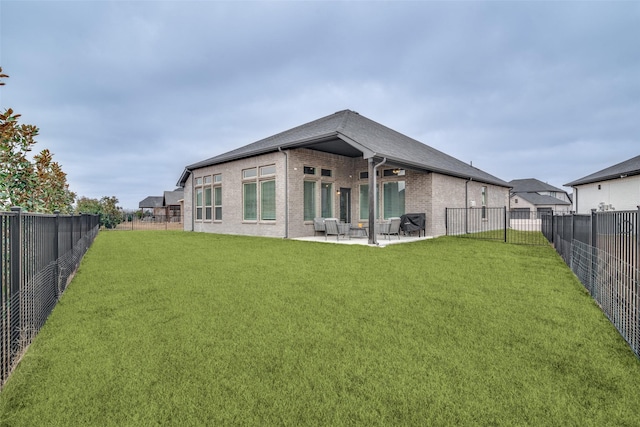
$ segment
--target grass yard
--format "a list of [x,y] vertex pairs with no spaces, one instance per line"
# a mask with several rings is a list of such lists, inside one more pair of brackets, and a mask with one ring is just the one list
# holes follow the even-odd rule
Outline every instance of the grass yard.
[[69,288],[0,395],[0,425],[23,426],[46,425],[366,425],[637,425],[640,413],[640,362],[551,247],[534,247],[456,238],[442,238],[381,248],[169,231],[101,232]]

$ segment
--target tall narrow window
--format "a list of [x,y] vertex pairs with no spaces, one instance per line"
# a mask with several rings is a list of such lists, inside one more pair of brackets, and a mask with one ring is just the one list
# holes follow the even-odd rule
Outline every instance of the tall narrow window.
[[257,221],[257,182],[251,182],[249,183],[243,183],[243,219],[246,221]]
[[486,206],[487,208],[487,188],[486,186],[482,186],[481,191],[482,212],[482,219],[486,219],[487,217]]
[[332,183],[321,183],[321,216],[325,218],[333,217],[333,193],[332,191],[333,187]]
[[221,185],[222,181],[222,174],[217,174],[213,176],[213,181],[214,185],[213,190],[213,219],[217,221],[222,221],[222,189]]
[[[369,220],[369,184],[360,184],[360,195],[359,199],[360,213],[360,220]],[[377,219],[379,212],[379,206],[375,206],[375,215]],[[379,190],[379,184],[376,184],[376,192],[380,191]]]
[[361,184],[360,187],[359,201],[360,207],[360,220],[369,220],[369,184]]
[[211,220],[212,218],[212,188],[211,186],[208,186],[204,187],[204,209],[205,213],[204,218],[206,220]]
[[214,219],[218,221],[222,220],[222,193],[221,189],[223,189],[219,186],[215,186],[213,190],[214,192]]
[[384,206],[384,218],[399,217],[405,214],[405,181],[398,181],[394,182],[387,182],[383,184]]
[[203,216],[203,188],[201,187],[197,187],[196,190],[196,220],[202,220]]
[[314,219],[316,215],[316,194],[315,196],[316,182],[314,181],[304,181],[303,197],[304,211],[304,221],[310,221]]
[[260,198],[261,202],[260,204],[261,220],[276,220],[276,191],[275,180],[269,180],[267,181],[262,181],[260,187]]

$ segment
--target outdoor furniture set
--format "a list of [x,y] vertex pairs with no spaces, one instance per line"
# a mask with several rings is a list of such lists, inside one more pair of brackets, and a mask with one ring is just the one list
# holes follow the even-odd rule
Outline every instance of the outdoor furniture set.
[[[341,222],[336,218],[314,218],[314,229],[315,233],[325,233],[325,240],[330,236],[335,236],[338,241],[341,237],[349,239],[352,237],[368,237],[368,227],[362,223],[354,224]],[[375,222],[375,233],[385,235],[389,240],[391,235],[397,235],[400,240],[400,235],[401,217],[393,217],[388,220]]]

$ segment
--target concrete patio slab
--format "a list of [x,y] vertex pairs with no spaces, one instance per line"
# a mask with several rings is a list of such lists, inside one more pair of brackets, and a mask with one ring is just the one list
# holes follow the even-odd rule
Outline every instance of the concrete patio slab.
[[397,236],[391,236],[389,240],[385,237],[377,237],[377,245],[369,245],[367,237],[361,237],[341,238],[337,241],[336,236],[330,236],[326,239],[325,236],[310,236],[291,239],[294,240],[336,244],[355,245],[362,245],[376,247],[383,247],[394,244],[408,243],[418,241],[434,238],[430,236],[423,237],[413,236],[405,236],[401,235],[399,240]]

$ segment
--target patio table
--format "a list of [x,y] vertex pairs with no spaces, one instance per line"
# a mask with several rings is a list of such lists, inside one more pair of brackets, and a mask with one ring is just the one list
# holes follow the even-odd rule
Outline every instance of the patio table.
[[364,226],[360,225],[356,226],[352,225],[350,228],[350,235],[353,237],[368,237],[368,227]]

